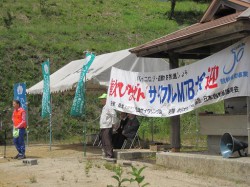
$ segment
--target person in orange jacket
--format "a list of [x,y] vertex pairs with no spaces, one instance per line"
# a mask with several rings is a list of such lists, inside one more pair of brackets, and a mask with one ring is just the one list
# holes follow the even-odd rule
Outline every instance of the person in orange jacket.
[[21,107],[21,104],[19,100],[13,100],[13,108],[14,108],[12,116],[13,126],[13,142],[18,152],[18,154],[13,158],[16,159],[22,159],[26,158],[25,153],[25,146],[24,137],[26,130],[27,125],[26,122],[26,114],[25,110]]

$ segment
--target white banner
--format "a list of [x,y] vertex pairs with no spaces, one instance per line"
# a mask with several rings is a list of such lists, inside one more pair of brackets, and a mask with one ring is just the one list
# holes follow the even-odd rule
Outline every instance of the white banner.
[[190,65],[168,71],[144,73],[140,72],[132,72],[121,70],[116,68],[112,68],[108,93],[107,104],[111,107],[117,110],[142,116],[155,117],[166,117],[178,115],[188,112],[196,108],[232,97],[249,96],[249,89],[248,85],[249,81],[250,57],[250,39],[249,37],[211,56]]

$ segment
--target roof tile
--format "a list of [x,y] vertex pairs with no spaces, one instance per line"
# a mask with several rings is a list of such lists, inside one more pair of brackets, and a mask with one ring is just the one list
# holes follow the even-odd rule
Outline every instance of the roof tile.
[[135,52],[137,52],[136,51],[145,49],[150,48],[154,46],[170,42],[181,38],[188,37],[197,33],[203,32],[213,28],[220,27],[220,26],[235,22],[237,21],[237,17],[243,12],[237,12],[239,13],[232,14],[209,22],[201,23],[197,23],[185,28],[157,39],[144,44],[135,48],[130,51]]

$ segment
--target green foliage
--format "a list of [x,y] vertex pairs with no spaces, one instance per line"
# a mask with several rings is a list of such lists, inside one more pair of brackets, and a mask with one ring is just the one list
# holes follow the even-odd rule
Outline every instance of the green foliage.
[[[0,82],[0,110],[11,107],[11,103],[13,96],[13,84],[20,82],[26,82],[27,89],[42,79],[41,63],[49,57],[51,64],[51,74],[71,61],[83,58],[82,51],[87,50],[93,51],[98,55],[139,45],[177,30],[187,25],[197,22],[200,16],[206,9],[209,4],[203,3],[195,3],[191,1],[177,1],[176,10],[180,16],[172,20],[168,20],[164,14],[170,10],[170,2],[146,0],[142,1],[128,0],[92,0],[88,1],[76,0],[67,1],[63,0],[40,0],[27,2],[27,0],[11,1],[0,1],[0,67],[1,71]],[[100,115],[101,109],[96,97],[101,91],[92,92],[88,91],[86,109],[86,115],[84,119],[73,118],[68,114],[74,97],[74,90],[71,92],[53,94],[52,115],[53,140],[63,140],[81,136],[82,132],[83,124],[87,123],[88,132],[96,132],[98,129],[98,116]],[[41,95],[28,95],[29,109],[28,113],[29,119],[29,137],[31,141],[48,141],[48,119],[43,119],[40,117],[41,111]],[[141,122],[140,137],[151,140],[153,131],[155,133],[153,138],[167,142],[169,138],[169,119],[155,118],[148,120],[142,117]],[[3,117],[4,124],[11,126],[11,117],[9,114]],[[152,123],[155,128],[150,128]],[[189,125],[194,126],[193,122]]]
[[118,167],[117,165],[114,169],[114,171],[116,175],[113,175],[112,178],[114,178],[117,182],[118,183],[117,186],[120,187],[122,186],[122,183],[127,182],[131,181],[130,180],[126,178],[122,178],[122,174],[123,172],[122,167],[118,165]]
[[[207,145],[206,142],[206,136],[202,136],[199,132],[200,128],[199,121],[199,113],[204,113],[202,112],[208,111],[213,112],[217,114],[223,114],[224,112],[224,102],[222,101],[217,103],[201,107],[193,111],[183,114],[180,116],[181,124],[181,144],[184,146],[197,146],[204,147]],[[153,141],[158,141],[164,143],[169,143],[170,139],[170,118],[154,118],[138,117],[140,122],[139,135],[140,138],[144,140]]]
[[[117,186],[120,187],[121,187],[123,183],[128,182],[133,183],[131,182],[136,182],[139,187],[143,187],[149,185],[149,183],[142,184],[143,180],[144,182],[145,177],[141,175],[142,171],[147,167],[143,167],[138,169],[136,167],[132,166],[131,165],[132,172],[130,172],[128,173],[132,175],[132,178],[128,179],[129,178],[124,178],[122,177],[123,171],[122,167],[119,165],[113,165],[105,163],[105,168],[109,170],[114,172],[116,174],[111,177],[114,178],[117,182]],[[112,185],[107,185],[110,187],[112,187]]]
[[169,118],[152,118],[142,117],[138,117],[140,122],[139,135],[142,139],[146,139],[150,141],[159,140],[164,142],[168,142],[168,135],[170,131],[169,127]]
[[131,165],[132,171],[130,174],[133,175],[134,178],[132,178],[131,177],[130,182],[137,182],[137,183],[139,187],[143,187],[149,185],[149,183],[142,184],[140,184],[144,181],[145,177],[141,175],[142,171],[147,167],[145,165],[144,167],[137,169],[136,167],[132,166]]
[[116,165],[109,163],[105,163],[104,166],[107,170],[112,171],[114,171],[116,167]]
[[91,161],[87,160],[87,162],[85,166],[85,174],[88,176],[89,173],[91,168],[92,168],[93,165]]
[[6,28],[9,29],[10,29],[10,27],[13,23],[13,19],[14,19],[12,15],[8,10],[6,14],[7,14],[7,15],[3,17],[3,20]]

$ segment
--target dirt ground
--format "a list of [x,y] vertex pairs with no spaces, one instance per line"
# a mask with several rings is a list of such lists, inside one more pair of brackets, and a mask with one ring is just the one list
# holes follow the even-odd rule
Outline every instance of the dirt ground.
[[[16,155],[16,153],[14,146],[8,146],[7,151],[6,158],[0,158],[0,187],[11,187],[42,186],[46,187],[67,186],[104,187],[111,186],[117,186],[117,181],[112,176],[116,174],[111,169],[115,164],[101,159],[101,152],[100,148],[88,146],[86,157],[83,154],[83,145],[53,145],[51,152],[48,145],[30,145],[27,149],[27,159],[37,159],[39,165],[25,165],[22,160],[15,160],[10,158]],[[209,186],[213,187],[218,186],[223,186],[230,187],[240,186],[244,187],[248,185],[238,181],[229,181],[221,179],[198,175],[188,172],[182,172],[161,167],[154,164],[138,161],[133,161],[132,165],[139,169],[144,166],[148,166],[142,171],[142,175],[146,177],[142,183],[149,183],[148,186],[157,187],[182,187]],[[130,178],[133,176],[130,173],[132,167],[123,165],[122,166],[123,171],[122,178]],[[138,186],[137,183],[124,182],[122,186]],[[3,146],[0,146],[0,157],[3,156]]]

